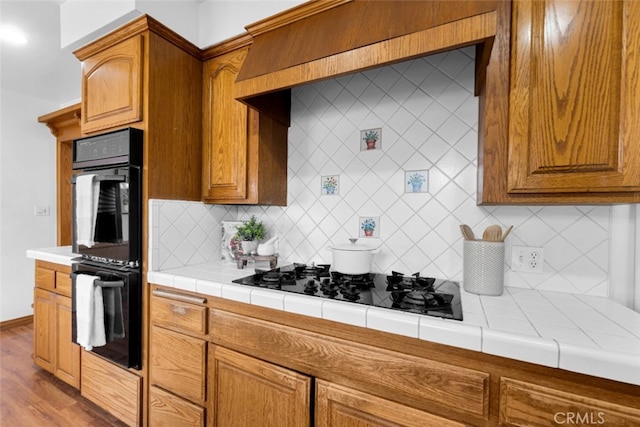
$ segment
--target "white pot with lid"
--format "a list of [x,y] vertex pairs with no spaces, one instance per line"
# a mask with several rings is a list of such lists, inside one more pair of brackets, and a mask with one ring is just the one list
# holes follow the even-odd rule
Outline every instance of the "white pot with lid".
[[380,252],[380,248],[374,248],[364,245],[356,243],[358,239],[353,238],[349,239],[351,243],[333,246],[326,248],[332,251],[333,260],[332,265],[332,270],[345,274],[355,275],[364,274],[371,272],[372,263],[374,255]]

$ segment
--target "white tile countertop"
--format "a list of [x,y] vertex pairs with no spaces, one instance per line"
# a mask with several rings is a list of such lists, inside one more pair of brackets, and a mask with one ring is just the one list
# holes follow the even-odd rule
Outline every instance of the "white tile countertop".
[[147,273],[148,282],[238,301],[246,303],[388,332],[547,366],[633,384],[640,385],[640,314],[606,298],[508,287],[501,296],[478,296],[461,290],[464,321],[450,320],[351,303],[234,284],[232,280],[253,274],[253,269],[238,270],[235,264],[219,264],[197,265]]
[[80,257],[80,255],[72,253],[71,246],[61,246],[57,247],[52,247],[36,249],[30,249],[26,251],[27,258],[37,259],[62,265],[71,266],[73,258]]
[[[640,385],[640,314],[607,298],[507,287],[501,296],[478,296],[461,290],[464,321],[451,320],[375,307],[235,284],[232,280],[254,274],[251,268],[240,270],[232,263],[209,263],[159,271],[148,271],[147,282],[284,311],[397,334],[523,361],[632,384]],[[63,264],[59,248],[27,251],[29,257]]]

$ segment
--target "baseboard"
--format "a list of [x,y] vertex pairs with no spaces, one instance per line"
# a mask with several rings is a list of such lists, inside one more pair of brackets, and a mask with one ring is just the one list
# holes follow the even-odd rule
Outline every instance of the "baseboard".
[[33,315],[28,315],[30,316],[26,316],[22,317],[1,322],[0,323],[0,330],[10,329],[10,328],[29,324],[33,322]]

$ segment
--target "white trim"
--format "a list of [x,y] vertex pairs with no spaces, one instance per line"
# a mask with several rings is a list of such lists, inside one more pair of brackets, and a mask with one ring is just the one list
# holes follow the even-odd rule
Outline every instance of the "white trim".
[[630,308],[639,307],[638,300],[640,292],[637,291],[640,269],[636,269],[638,240],[636,233],[638,222],[635,205],[614,205],[611,209],[611,226],[609,280],[609,298]]
[[635,212],[635,255],[633,264],[635,267],[635,284],[633,288],[634,290],[634,304],[632,307],[635,311],[640,312],[640,210],[637,205],[632,205]]

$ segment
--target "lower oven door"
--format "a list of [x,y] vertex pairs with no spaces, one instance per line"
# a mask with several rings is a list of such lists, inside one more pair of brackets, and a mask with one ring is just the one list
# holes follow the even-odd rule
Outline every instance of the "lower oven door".
[[[86,313],[99,313],[91,319],[98,320],[98,325],[104,322],[106,345],[93,347],[92,351],[126,368],[141,369],[141,347],[142,343],[141,322],[142,311],[141,288],[141,275],[138,269],[117,267],[84,261],[72,265],[72,334],[74,343],[78,343],[78,309],[90,311],[84,311],[80,319],[87,319]],[[89,275],[95,278],[92,286],[101,288],[103,304],[99,307],[78,307],[78,297],[77,284],[80,275]],[[82,299],[81,303],[87,303]]]

